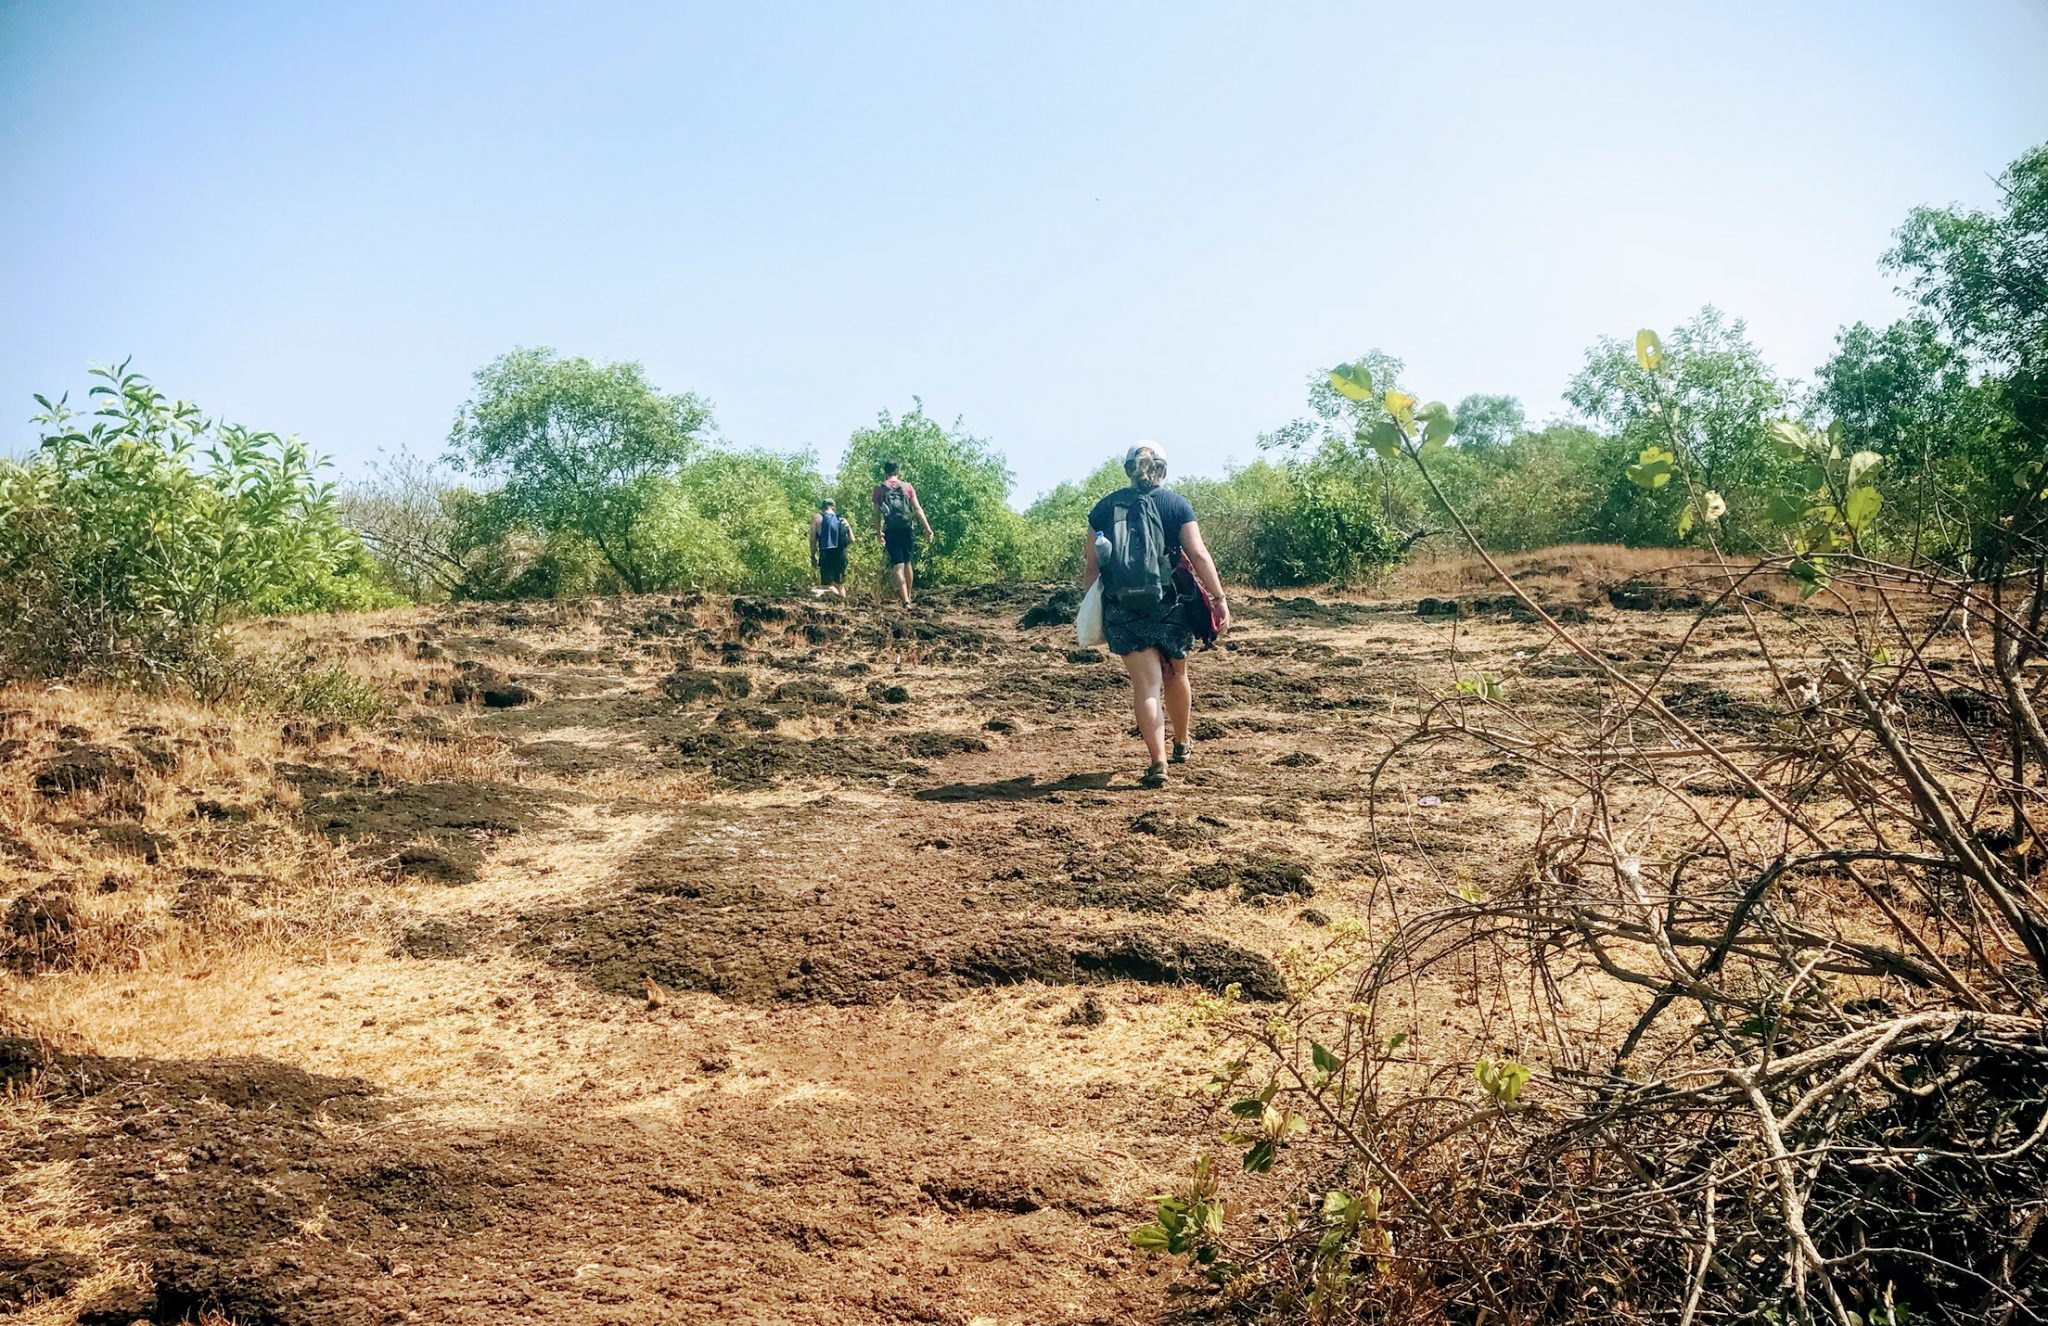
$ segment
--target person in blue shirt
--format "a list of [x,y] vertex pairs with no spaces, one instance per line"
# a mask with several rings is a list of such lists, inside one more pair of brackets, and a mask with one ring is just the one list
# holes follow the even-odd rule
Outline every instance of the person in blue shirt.
[[827,497],[821,504],[820,510],[812,516],[810,535],[811,561],[819,584],[813,595],[832,594],[844,600],[843,582],[847,559],[847,550],[852,538],[852,526],[837,512],[834,500]]
[[[1146,787],[1164,786],[1168,762],[1185,763],[1191,752],[1191,692],[1186,658],[1195,634],[1186,621],[1186,612],[1200,608],[1170,591],[1157,606],[1131,609],[1113,596],[1104,596],[1104,633],[1109,650],[1119,656],[1131,681],[1133,713],[1151,761],[1139,782]],[[1146,441],[1129,448],[1123,466],[1131,484],[1100,499],[1091,510],[1082,586],[1085,593],[1102,571],[1098,541],[1113,524],[1115,508],[1133,492],[1149,496],[1163,527],[1169,566],[1178,563],[1182,554],[1206,597],[1216,636],[1228,630],[1231,618],[1221,582],[1189,501],[1163,485],[1167,470],[1164,450],[1158,443]],[[1170,723],[1173,737],[1169,757],[1166,728]]]

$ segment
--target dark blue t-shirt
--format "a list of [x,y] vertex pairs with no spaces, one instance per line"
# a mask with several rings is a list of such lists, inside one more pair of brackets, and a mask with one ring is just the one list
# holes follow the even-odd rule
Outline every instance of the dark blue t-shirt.
[[[1183,526],[1196,520],[1195,512],[1186,498],[1168,488],[1162,487],[1150,490],[1149,494],[1160,516],[1169,555],[1177,556],[1181,549],[1180,533]],[[1099,500],[1089,514],[1090,531],[1106,533],[1112,520],[1111,505],[1121,493],[1131,490],[1125,489],[1110,494]]]

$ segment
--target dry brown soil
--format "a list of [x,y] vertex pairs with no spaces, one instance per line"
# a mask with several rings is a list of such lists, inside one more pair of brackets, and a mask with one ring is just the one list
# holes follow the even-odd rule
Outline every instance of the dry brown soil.
[[[267,627],[282,645],[336,659],[406,697],[395,716],[367,724],[268,723],[107,695],[0,692],[0,902],[11,925],[0,1038],[0,1309],[37,1321],[459,1322],[1090,1323],[1162,1321],[1189,1309],[1171,1269],[1132,1256],[1123,1234],[1216,1132],[1197,1094],[1217,1051],[1198,1013],[1204,990],[1272,1000],[1339,920],[1371,921],[1388,896],[1419,905],[1505,871],[1532,824],[1519,763],[1494,757],[1391,766],[1377,802],[1386,853],[1367,842],[1372,766],[1461,668],[1513,672],[1534,715],[1585,713],[1610,697],[1527,623],[1479,594],[1421,615],[1416,600],[1247,596],[1228,646],[1196,659],[1197,757],[1164,791],[1143,791],[1117,664],[1070,649],[1069,599],[996,588],[929,596],[916,613],[697,596],[428,610]],[[1689,620],[1558,564],[1544,582],[1614,657],[1647,669]],[[1756,719],[1707,667],[1683,677],[1683,703],[1724,731]],[[1446,1011],[1417,1036],[1475,1034]]]

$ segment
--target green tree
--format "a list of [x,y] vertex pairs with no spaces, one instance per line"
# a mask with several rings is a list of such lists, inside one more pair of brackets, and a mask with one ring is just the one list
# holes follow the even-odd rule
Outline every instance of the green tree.
[[1312,374],[1308,382],[1308,402],[1311,414],[1319,426],[1318,442],[1325,447],[1352,448],[1356,438],[1387,417],[1384,401],[1385,393],[1403,391],[1404,361],[1375,347],[1348,362],[1349,367],[1369,376],[1375,392],[1363,399],[1345,395],[1334,389],[1328,369]]
[[1521,403],[1516,397],[1496,394],[1472,394],[1460,401],[1453,412],[1456,422],[1450,439],[1452,444],[1467,449],[1493,449],[1503,447],[1526,431],[1526,416]]
[[1992,372],[2041,371],[2048,356],[2048,143],[2024,153],[1999,177],[2000,205],[1991,211],[1922,207],[1910,214],[1885,260],[1886,267],[1904,277],[1904,292],[1916,298],[1955,344]]
[[1006,505],[1012,477],[1000,453],[985,439],[969,434],[957,419],[950,429],[929,418],[918,400],[911,411],[897,418],[883,410],[874,425],[853,432],[838,473],[837,502],[862,536],[853,546],[853,556],[861,566],[878,566],[879,550],[871,536],[875,528],[870,495],[886,461],[898,461],[904,478],[914,486],[936,534],[936,547],[920,550],[920,583],[978,583],[1011,577],[1023,569],[1024,519]]
[[474,396],[462,408],[450,437],[448,459],[456,468],[499,482],[495,509],[507,521],[549,537],[570,533],[587,542],[628,588],[639,593],[651,589],[659,551],[649,545],[641,525],[663,493],[663,487],[695,453],[712,423],[709,407],[695,395],[659,393],[636,363],[596,364],[581,358],[564,359],[548,348],[520,348],[477,371]]
[[[1669,445],[1673,425],[1696,465],[1701,486],[1724,494],[1729,507],[1725,527],[1743,546],[1755,546],[1770,539],[1765,503],[1785,463],[1771,444],[1768,424],[1786,408],[1786,389],[1749,341],[1742,321],[1730,322],[1709,306],[1662,341],[1661,388],[1632,345],[1605,337],[1587,352],[1587,364],[1569,383],[1565,398],[1585,417],[1606,427],[1631,455]],[[1651,491],[1648,499],[1617,470],[1597,521],[1597,536],[1634,545],[1668,543],[1674,536],[1685,495],[1680,484],[1668,484]],[[1667,400],[1676,408],[1675,420],[1665,413]]]
[[[1389,463],[1364,441],[1377,428],[1387,427],[1390,418],[1385,402],[1389,394],[1400,395],[1404,361],[1375,347],[1347,363],[1343,368],[1373,389],[1347,394],[1336,389],[1329,369],[1316,372],[1308,380],[1308,414],[1258,438],[1260,449],[1280,452],[1292,462],[1309,462],[1325,466],[1347,466],[1378,495],[1379,528],[1414,532],[1423,526],[1425,514],[1419,486],[1401,467]],[[1283,476],[1292,493],[1297,475],[1283,466]]]
[[1949,547],[1969,523],[1962,509],[1981,480],[1970,475],[1967,439],[1982,426],[1983,401],[1962,352],[1943,339],[1936,325],[1924,317],[1898,321],[1880,332],[1860,322],[1839,332],[1835,353],[1817,374],[1815,405],[1842,428],[1844,449],[1876,452],[1886,457],[1889,502],[1884,526],[1916,556]]
[[[1902,291],[1917,300],[1942,343],[1952,348],[1979,385],[1971,425],[1952,431],[1947,450],[1965,497],[1965,514],[1974,516],[1975,537],[1967,541],[1974,556],[1999,561],[2048,535],[2048,476],[2042,461],[2048,454],[2048,144],[2023,154],[1999,177],[2000,203],[1990,210],[1920,208],[1909,215],[1884,263],[1902,278]],[[1923,385],[1919,411],[1939,410],[1949,397],[1947,377]]]

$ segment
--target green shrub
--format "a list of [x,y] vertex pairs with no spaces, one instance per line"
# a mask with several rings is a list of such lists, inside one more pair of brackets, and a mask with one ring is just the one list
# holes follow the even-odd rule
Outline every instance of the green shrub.
[[950,430],[924,415],[921,402],[899,419],[884,410],[874,426],[854,431],[839,470],[836,501],[860,534],[851,549],[851,566],[871,578],[880,570],[880,548],[871,536],[875,527],[870,495],[886,461],[899,461],[904,478],[914,486],[937,536],[935,548],[920,541],[918,577],[921,583],[968,584],[1013,578],[1023,571],[1026,521],[1006,504],[1012,478],[1002,457],[987,440],[967,433],[957,420]]
[[[1397,556],[1378,509],[1380,497],[1372,475],[1333,459],[1312,461],[1263,461],[1232,471],[1224,480],[1168,477],[1168,486],[1189,498],[1207,545],[1224,579],[1263,588],[1370,579]],[[1023,564],[1031,578],[1072,578],[1083,564],[1087,514],[1097,500],[1127,482],[1119,460],[1112,459],[1079,483],[1064,483],[1042,495],[1022,516]]]
[[708,452],[685,468],[679,480],[677,497],[710,526],[706,532],[720,537],[724,549],[713,555],[706,541],[680,530],[664,536],[662,547],[680,550],[684,544],[667,542],[682,537],[706,559],[701,571],[690,582],[764,593],[784,593],[807,582],[809,575],[809,526],[824,486],[809,456],[784,457],[760,450],[719,450]]
[[[1481,446],[1455,445],[1435,455],[1430,469],[1448,498],[1487,547],[1497,551],[1519,551],[1565,543],[1597,541],[1612,525],[1603,525],[1602,509],[1622,467],[1623,444],[1590,430],[1570,425],[1556,425],[1538,432],[1518,435],[1501,444]],[[1415,489],[1418,503],[1429,511],[1428,524],[1446,524],[1447,518],[1410,468],[1401,474],[1401,482]]]
[[1260,530],[1269,523],[1267,513],[1284,508],[1292,498],[1293,485],[1288,473],[1301,462],[1257,462],[1216,480],[1193,477],[1168,482],[1192,503],[1207,546],[1223,578],[1236,583],[1259,584],[1261,572],[1257,543]]
[[240,615],[379,606],[393,601],[355,535],[342,525],[331,485],[318,479],[324,463],[297,441],[209,420],[190,402],[172,402],[124,366],[94,371],[92,422],[84,428],[66,399],[39,399],[40,448],[24,462],[0,462],[0,673],[15,676],[87,676],[153,686],[176,684],[187,669],[203,668],[218,651],[222,626]]
[[1127,483],[1119,460],[1110,458],[1080,482],[1065,481],[1040,496],[1023,513],[1018,535],[1020,572],[1027,579],[1077,579],[1084,563],[1088,513],[1098,499]]
[[1258,507],[1249,527],[1249,582],[1262,588],[1369,581],[1399,558],[1399,547],[1389,534],[1381,516],[1382,494],[1355,467],[1326,463],[1311,463],[1288,467],[1286,500]]

